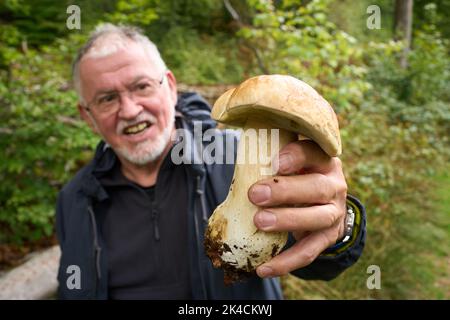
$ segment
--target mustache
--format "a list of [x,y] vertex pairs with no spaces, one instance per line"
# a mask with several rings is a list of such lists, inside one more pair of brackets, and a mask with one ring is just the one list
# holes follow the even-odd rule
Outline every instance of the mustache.
[[116,129],[116,133],[119,134],[123,133],[123,130],[128,127],[131,126],[135,125],[142,122],[148,122],[153,125],[157,122],[157,119],[154,115],[147,111],[140,113],[135,119],[131,120],[120,120],[117,125]]

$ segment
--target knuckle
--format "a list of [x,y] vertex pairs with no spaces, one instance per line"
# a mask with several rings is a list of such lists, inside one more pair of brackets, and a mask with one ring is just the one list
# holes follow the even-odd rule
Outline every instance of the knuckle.
[[341,227],[340,226],[336,228],[335,228],[329,243],[328,246],[334,245],[339,238],[340,232]]
[[301,160],[303,153],[303,149],[301,145],[297,143],[297,140],[296,142],[292,142],[288,144],[283,148],[281,153],[291,156],[294,161],[295,162]]
[[316,254],[311,250],[307,250],[303,252],[302,256],[302,260],[303,260],[305,265],[309,265],[310,264],[315,260],[316,256]]
[[319,175],[316,181],[317,198],[321,203],[325,203],[329,201],[332,197],[329,197],[337,192],[335,191],[337,190],[333,190],[334,188],[327,177],[323,175]]
[[[281,259],[276,261],[272,260],[271,266],[274,275],[281,276],[286,274],[290,272],[290,271],[288,268],[287,263],[283,263]],[[278,258],[277,256],[276,258]]]
[[294,144],[291,150],[292,154],[295,158],[298,163],[302,163],[304,162],[306,158],[305,147],[301,142],[302,141],[299,141],[295,144]]
[[331,206],[326,209],[326,213],[325,217],[326,227],[330,227],[334,225],[339,218],[339,215],[335,207],[333,206]]
[[285,275],[289,273],[289,271],[287,267],[283,265],[284,266],[281,266],[275,269],[275,273],[279,275],[280,276],[281,276]]
[[337,188],[334,200],[337,205],[341,207],[345,207],[346,200],[347,196],[347,185],[345,184],[346,185],[341,185],[341,186]]
[[341,159],[337,157],[335,157],[333,158],[336,166],[339,170],[342,170],[343,167]]
[[348,190],[348,186],[345,180],[343,180],[340,185],[338,189],[340,193],[345,194],[346,194]]
[[338,230],[333,230],[337,228],[335,228],[331,231],[333,232],[321,232],[322,238],[323,236],[323,241],[325,245],[325,247],[328,247],[334,244],[338,236]]
[[347,193],[348,187],[347,183],[344,177],[341,178],[343,179],[339,179],[337,183],[337,192],[340,194],[345,194]]
[[294,229],[296,228],[298,224],[298,220],[297,217],[293,211],[289,209],[285,209],[282,215],[280,215],[281,219],[280,218],[281,221],[280,222],[286,225],[286,227],[290,229]]

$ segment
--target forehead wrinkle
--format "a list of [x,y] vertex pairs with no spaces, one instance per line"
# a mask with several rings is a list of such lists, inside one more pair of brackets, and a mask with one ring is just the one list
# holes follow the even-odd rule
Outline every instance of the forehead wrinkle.
[[[142,74],[134,77],[132,81],[131,81],[127,84],[125,84],[125,88],[126,86],[127,88],[135,84],[141,80],[144,79],[151,79],[148,75]],[[117,91],[116,89],[105,88],[101,88],[95,92],[94,96],[97,96],[101,94],[113,93]]]

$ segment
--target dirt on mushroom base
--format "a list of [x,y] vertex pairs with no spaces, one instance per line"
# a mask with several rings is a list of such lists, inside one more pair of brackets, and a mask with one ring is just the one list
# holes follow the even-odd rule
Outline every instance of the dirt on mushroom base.
[[[236,282],[242,282],[255,275],[257,273],[254,271],[250,272],[245,269],[239,268],[232,264],[221,259],[223,252],[227,250],[232,250],[227,245],[222,243],[219,241],[220,235],[215,238],[211,238],[205,235],[204,245],[207,255],[211,260],[215,268],[221,268],[224,272],[224,284],[228,286]],[[250,262],[250,269],[253,269]],[[209,231],[207,229],[207,234]]]
[[[247,280],[251,277],[256,275],[256,270],[257,266],[252,265],[251,261],[247,257],[247,265],[243,268],[239,268],[234,264],[228,261],[222,260],[222,254],[225,252],[232,252],[233,249],[226,243],[222,242],[227,223],[226,219],[222,217],[220,222],[216,222],[212,228],[209,225],[205,233],[204,242],[204,246],[206,254],[210,259],[214,267],[223,269],[224,273],[224,284],[228,286],[236,282],[242,282]],[[271,255],[273,257],[277,255],[281,248],[275,243],[272,248]],[[235,249],[245,250],[246,244],[239,248],[234,244]],[[257,258],[260,256],[254,253],[249,255],[253,258]]]
[[224,252],[232,250],[226,243],[222,243],[221,239],[223,239],[226,233],[227,219],[221,216],[216,216],[214,224],[209,224],[205,232],[204,243],[205,252],[210,259],[215,268],[222,268],[224,271],[224,284],[228,286],[235,282],[244,280],[255,274],[255,272],[248,272],[248,271],[237,267],[232,264],[223,261],[221,257]]

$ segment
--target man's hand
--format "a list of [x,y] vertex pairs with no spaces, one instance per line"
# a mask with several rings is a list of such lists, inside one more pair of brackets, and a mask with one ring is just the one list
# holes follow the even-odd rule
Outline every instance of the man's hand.
[[257,268],[257,274],[261,277],[270,277],[284,275],[292,271],[310,264],[326,249],[342,238],[344,231],[344,223],[346,212],[346,203],[347,187],[340,159],[336,157],[331,158],[313,141],[306,140],[291,143],[282,148],[280,152],[278,176],[259,181],[250,188],[248,194],[250,201],[256,205],[265,208],[254,215],[254,222],[258,229],[265,231],[291,231],[297,242],[292,247]]

